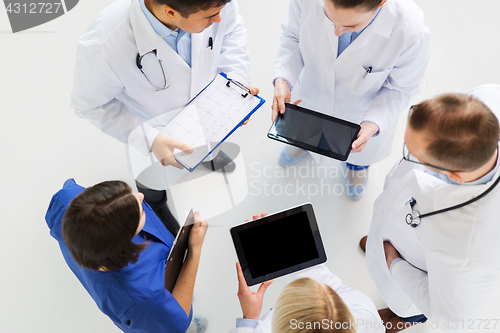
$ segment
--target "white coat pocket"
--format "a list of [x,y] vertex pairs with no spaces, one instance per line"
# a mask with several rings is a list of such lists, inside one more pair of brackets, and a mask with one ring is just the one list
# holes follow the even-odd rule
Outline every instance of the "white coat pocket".
[[349,87],[352,93],[356,95],[363,95],[368,93],[372,93],[378,91],[382,85],[389,74],[390,69],[385,71],[367,73],[365,68],[363,66],[359,66],[355,74]]

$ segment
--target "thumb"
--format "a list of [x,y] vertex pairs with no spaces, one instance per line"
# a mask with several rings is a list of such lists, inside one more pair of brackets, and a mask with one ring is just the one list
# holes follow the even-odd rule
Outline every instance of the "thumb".
[[257,292],[257,294],[261,295],[263,296],[268,287],[275,281],[271,280],[269,281],[267,281],[261,284]]
[[190,154],[193,152],[193,148],[186,144],[176,141],[174,141],[172,147],[175,148],[179,149],[182,151],[188,154]]

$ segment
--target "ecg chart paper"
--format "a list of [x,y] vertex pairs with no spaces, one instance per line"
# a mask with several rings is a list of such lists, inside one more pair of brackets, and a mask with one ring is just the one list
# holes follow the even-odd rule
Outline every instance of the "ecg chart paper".
[[161,130],[159,135],[171,137],[180,142],[190,145],[194,150],[190,155],[177,149],[174,150],[174,157],[191,172],[201,162],[222,142],[250,115],[264,102],[261,98],[253,96],[231,82],[227,87],[228,80],[220,74],[210,84],[184,108]]

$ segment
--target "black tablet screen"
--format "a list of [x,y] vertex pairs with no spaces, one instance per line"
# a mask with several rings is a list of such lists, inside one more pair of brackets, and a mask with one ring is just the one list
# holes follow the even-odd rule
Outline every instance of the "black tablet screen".
[[352,143],[356,138],[359,131],[359,125],[320,113],[293,105],[287,104],[285,113],[279,116],[269,132],[272,138],[285,138],[286,142],[324,155],[343,160],[347,159],[350,152]]
[[281,219],[245,230],[239,232],[240,241],[245,253],[250,272],[253,278],[266,275],[301,263],[319,258],[313,235],[306,212],[300,212],[300,213],[285,217]]

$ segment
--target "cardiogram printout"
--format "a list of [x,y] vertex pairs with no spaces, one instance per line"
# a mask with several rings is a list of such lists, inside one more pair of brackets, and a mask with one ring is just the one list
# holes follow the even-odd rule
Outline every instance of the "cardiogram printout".
[[222,142],[230,135],[252,114],[265,102],[261,97],[252,95],[242,86],[220,74],[186,106],[160,131],[160,135],[171,137],[178,141],[193,147],[194,151],[190,155],[175,148],[174,153],[176,160],[191,172]]

